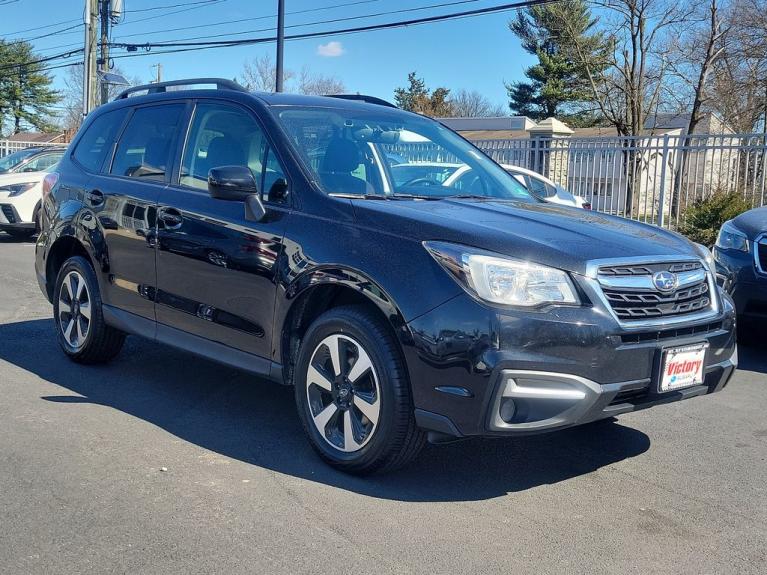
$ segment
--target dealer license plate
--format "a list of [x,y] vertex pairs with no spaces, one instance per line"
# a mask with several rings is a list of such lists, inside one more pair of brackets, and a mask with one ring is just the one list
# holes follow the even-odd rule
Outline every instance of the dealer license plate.
[[660,385],[660,392],[671,391],[702,384],[704,379],[705,356],[708,344],[704,343],[689,346],[667,349],[664,354]]

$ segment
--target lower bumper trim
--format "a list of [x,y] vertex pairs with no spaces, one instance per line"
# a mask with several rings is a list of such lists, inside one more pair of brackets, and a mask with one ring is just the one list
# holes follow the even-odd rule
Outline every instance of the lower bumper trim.
[[706,367],[704,384],[666,393],[658,393],[653,390],[649,379],[601,385],[585,378],[567,374],[514,370],[502,370],[488,417],[488,428],[491,434],[499,433],[519,435],[549,431],[578,425],[658,405],[691,398],[721,390],[729,381],[737,366],[737,351],[726,361]]

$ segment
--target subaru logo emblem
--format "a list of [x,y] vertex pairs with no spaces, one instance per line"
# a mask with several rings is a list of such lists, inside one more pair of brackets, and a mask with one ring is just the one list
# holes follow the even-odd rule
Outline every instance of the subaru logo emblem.
[[666,271],[662,271],[654,274],[652,278],[653,284],[656,288],[659,291],[668,293],[673,291],[677,288],[678,280],[676,274]]

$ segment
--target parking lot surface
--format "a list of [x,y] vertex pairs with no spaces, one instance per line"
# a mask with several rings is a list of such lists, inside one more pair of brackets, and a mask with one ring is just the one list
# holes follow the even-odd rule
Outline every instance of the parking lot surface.
[[323,465],[306,443],[293,405],[292,390],[133,336],[115,362],[106,366],[82,367],[69,362],[57,348],[50,307],[37,288],[33,267],[34,245],[0,234],[0,539],[0,573],[691,573],[764,573],[767,562],[767,347],[740,349],[741,368],[723,393],[622,416],[619,420],[546,435],[506,440],[474,440],[443,446],[428,446],[415,463],[397,473],[365,479],[346,476]]

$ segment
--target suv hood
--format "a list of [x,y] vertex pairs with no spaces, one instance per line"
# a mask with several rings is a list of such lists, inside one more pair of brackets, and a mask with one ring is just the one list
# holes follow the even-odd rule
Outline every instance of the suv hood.
[[767,207],[762,207],[747,211],[733,219],[733,224],[745,233],[752,240],[762,233],[767,232]]
[[700,256],[693,243],[678,234],[637,222],[596,212],[546,203],[454,199],[445,199],[436,201],[403,200],[399,201],[351,200],[359,225],[387,233],[392,233],[415,241],[436,240],[458,243],[581,274],[585,274],[587,262],[595,259],[671,256]]

